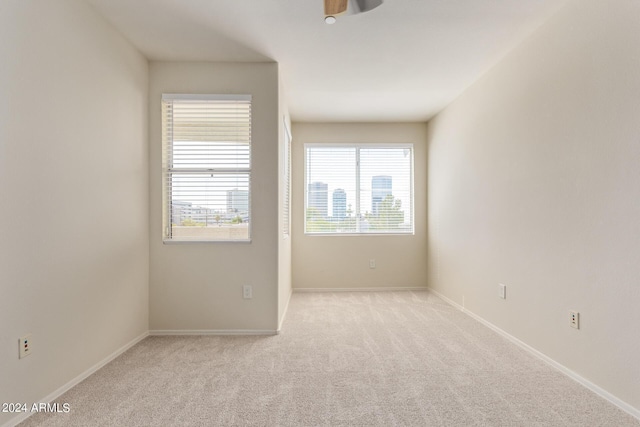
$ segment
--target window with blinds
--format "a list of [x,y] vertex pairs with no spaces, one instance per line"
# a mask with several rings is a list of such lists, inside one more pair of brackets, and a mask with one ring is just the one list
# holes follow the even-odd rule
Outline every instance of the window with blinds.
[[399,144],[377,145],[363,144],[351,145],[305,144],[305,234],[410,234],[414,233],[413,198],[413,146],[409,144]]
[[290,191],[291,159],[291,135],[285,118],[284,123],[284,128],[285,132],[284,138],[283,161],[283,211],[282,216],[283,236],[290,236]]
[[163,180],[163,241],[168,242],[179,242],[250,241],[251,211],[250,186],[251,178],[251,95],[186,95],[164,94],[162,98]]

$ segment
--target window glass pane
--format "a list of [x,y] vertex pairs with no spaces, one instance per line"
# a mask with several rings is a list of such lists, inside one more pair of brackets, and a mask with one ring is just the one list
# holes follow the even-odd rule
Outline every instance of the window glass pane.
[[306,232],[356,232],[356,150],[352,147],[345,148],[339,147],[314,147],[307,150],[306,179],[307,190],[306,205]]
[[410,148],[361,148],[360,153],[360,175],[361,203],[365,218],[361,232],[403,232],[412,231],[412,212],[411,169],[412,165]]
[[173,168],[188,168],[229,169],[250,168],[250,148],[249,143],[222,142],[186,141],[174,141],[172,149],[170,153],[172,161]]
[[172,230],[172,237],[182,240],[196,239],[219,240],[246,240],[249,236],[249,174],[212,174],[190,173],[173,173],[169,176],[170,200],[170,214]]

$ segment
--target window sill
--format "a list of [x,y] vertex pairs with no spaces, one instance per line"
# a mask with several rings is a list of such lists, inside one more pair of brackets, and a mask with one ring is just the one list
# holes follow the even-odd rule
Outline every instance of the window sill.
[[388,233],[327,233],[305,232],[304,235],[307,236],[337,237],[365,237],[370,236],[368,237],[375,236],[379,237],[382,236],[414,236],[416,232],[404,232],[398,233],[400,232]]
[[233,244],[240,243],[252,243],[252,239],[242,240],[169,240],[163,239],[163,244],[171,245],[194,244],[214,244],[229,243]]

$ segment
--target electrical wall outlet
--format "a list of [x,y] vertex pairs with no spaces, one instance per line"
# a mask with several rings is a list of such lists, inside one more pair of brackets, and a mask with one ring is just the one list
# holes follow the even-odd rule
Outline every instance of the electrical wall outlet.
[[498,287],[498,296],[503,299],[506,299],[506,285],[502,284],[499,284]]
[[243,298],[246,299],[252,299],[252,286],[250,285],[244,285],[243,288]]
[[569,314],[569,321],[570,326],[576,329],[579,329],[579,312],[575,311],[570,311]]
[[376,267],[376,263],[375,259],[370,259],[369,262],[369,266],[371,269],[375,269]]
[[19,359],[21,359],[31,354],[32,348],[32,342],[31,333],[20,338],[19,339]]

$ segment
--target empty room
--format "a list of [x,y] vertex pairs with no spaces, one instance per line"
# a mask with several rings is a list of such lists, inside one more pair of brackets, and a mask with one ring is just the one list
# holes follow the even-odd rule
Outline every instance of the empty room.
[[640,426],[640,0],[0,0],[0,426]]

